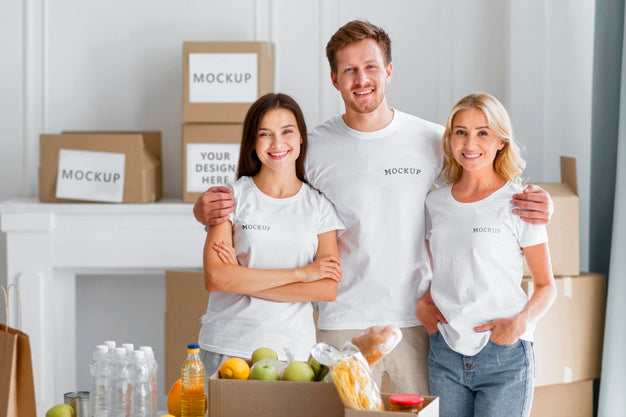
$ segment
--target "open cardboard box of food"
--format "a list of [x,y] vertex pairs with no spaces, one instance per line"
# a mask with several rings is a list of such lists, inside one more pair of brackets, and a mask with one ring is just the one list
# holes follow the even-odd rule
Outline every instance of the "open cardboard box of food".
[[[419,413],[420,417],[439,417],[439,398],[431,396],[424,396],[425,400],[423,409]],[[358,417],[381,416],[397,417],[404,414],[398,414],[398,412],[384,411],[368,411],[345,409],[344,417]],[[382,397],[386,410],[390,409],[389,398],[392,394],[384,394],[383,392]]]
[[[372,415],[397,417],[398,413],[385,411],[381,412],[345,409],[333,383],[312,382],[270,381],[220,379],[217,372],[209,378],[209,388],[208,405],[210,417],[294,417],[363,417]],[[425,406],[420,412],[420,417],[439,417],[439,397],[425,396]],[[389,394],[382,394],[386,409],[389,408]]]
[[208,408],[210,417],[247,417],[251,416],[260,417],[344,417],[344,408],[333,383],[315,382],[271,381],[220,379],[216,372],[209,378]]

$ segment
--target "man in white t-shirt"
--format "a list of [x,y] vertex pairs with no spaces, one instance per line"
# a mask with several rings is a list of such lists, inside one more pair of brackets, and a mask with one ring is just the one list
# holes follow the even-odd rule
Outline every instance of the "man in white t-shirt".
[[[424,240],[425,217],[424,206],[425,197],[437,179],[442,162],[440,144],[443,127],[388,107],[386,99],[386,89],[392,75],[391,42],[386,32],[368,22],[352,21],[340,28],[327,43],[326,52],[330,65],[332,83],[341,94],[345,104],[345,113],[318,126],[310,133],[306,169],[307,180],[333,203],[347,230],[337,238],[343,273],[336,300],[331,303],[320,303],[319,339],[339,347],[355,333],[373,325],[397,325],[402,329],[403,338],[400,344],[373,368],[379,384],[385,373],[389,378],[392,392],[428,393],[427,357],[428,353],[428,333],[415,317],[416,302],[425,295],[430,283],[431,273]],[[218,224],[226,220],[235,203],[229,189],[222,187],[213,187],[200,196],[194,207],[194,216],[205,225]],[[528,222],[546,224],[549,218],[549,195],[538,187],[530,186],[524,193],[516,195],[513,203],[525,211],[514,210]],[[443,319],[428,296],[420,305],[432,314],[433,320]]]

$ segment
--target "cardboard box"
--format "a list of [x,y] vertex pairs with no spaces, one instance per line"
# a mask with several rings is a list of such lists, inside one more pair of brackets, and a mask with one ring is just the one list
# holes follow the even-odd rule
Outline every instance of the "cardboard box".
[[184,123],[197,122],[209,122],[242,123],[251,104],[264,94],[274,91],[274,45],[270,42],[185,42],[183,48],[183,119]]
[[[554,213],[547,227],[548,241],[552,262],[553,274],[557,276],[575,276],[580,274],[579,247],[579,212],[578,189],[576,173],[576,163],[575,158],[561,156],[560,160],[561,168],[561,183],[543,183],[537,184],[550,194],[554,204]],[[530,272],[525,264],[524,276],[530,276]]]
[[[43,202],[58,202],[113,201],[128,203],[147,203],[159,200],[162,196],[161,139],[161,132],[64,132],[60,134],[40,134],[39,199]],[[92,155],[96,158],[121,155],[124,178],[123,185],[118,184],[120,188],[119,200],[100,199],[89,191],[84,194],[85,198],[57,198],[57,185],[60,157],[70,153],[81,155]],[[68,168],[62,170],[62,178],[63,186],[72,181],[78,187],[90,187],[92,191],[105,184],[109,180],[112,184],[117,176],[108,172]]]
[[[423,409],[419,413],[419,417],[439,417],[439,397],[424,396],[425,400]],[[405,415],[404,413],[400,414],[396,412],[385,411],[381,412],[369,411],[365,411],[345,409],[345,417],[384,417],[382,416],[391,417],[397,417],[400,415]],[[390,394],[386,394],[382,394],[383,401],[385,405],[385,409],[389,409],[389,400]]]
[[[535,386],[545,386],[600,378],[603,341],[606,295],[606,277],[599,274],[587,274],[574,277],[556,277],[557,297],[551,308],[539,322],[536,329],[534,345],[536,364]],[[530,278],[525,278],[522,283],[523,290],[532,295],[532,283]]]
[[165,292],[166,296],[165,311],[165,375],[163,393],[167,394],[171,386],[181,375],[181,368],[187,356],[187,344],[197,342],[199,333],[201,327],[200,318],[206,311],[208,302],[209,293],[205,290],[203,274],[201,271],[170,271],[165,272]]
[[293,417],[344,417],[344,408],[333,383],[313,382],[268,381],[244,380],[229,380],[219,379],[216,373],[209,378],[209,417]]
[[593,417],[593,381],[589,380],[566,384],[562,384],[535,388],[533,402],[530,417]]
[[183,144],[182,155],[182,175],[183,181],[182,196],[183,202],[194,203],[199,195],[209,187],[235,182],[239,155],[239,145],[241,140],[243,128],[243,124],[184,124],[182,131]]

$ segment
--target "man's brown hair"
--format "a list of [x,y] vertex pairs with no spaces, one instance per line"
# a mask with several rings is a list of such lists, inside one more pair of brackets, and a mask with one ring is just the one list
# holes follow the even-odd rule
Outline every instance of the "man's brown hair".
[[382,28],[378,27],[367,21],[354,20],[347,23],[336,31],[327,44],[326,49],[326,55],[333,73],[337,72],[336,54],[338,50],[349,44],[367,39],[372,39],[377,42],[383,53],[385,62],[383,64],[388,65],[391,61],[391,41],[388,35]]

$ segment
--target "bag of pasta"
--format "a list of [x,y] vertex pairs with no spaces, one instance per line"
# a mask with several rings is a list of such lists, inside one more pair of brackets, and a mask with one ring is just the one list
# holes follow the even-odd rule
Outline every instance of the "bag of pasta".
[[381,397],[379,388],[374,380],[370,367],[364,357],[358,349],[352,345],[346,344],[342,350],[338,353],[335,361],[330,366],[329,374],[334,384],[345,407],[357,410],[384,411],[384,406]]

